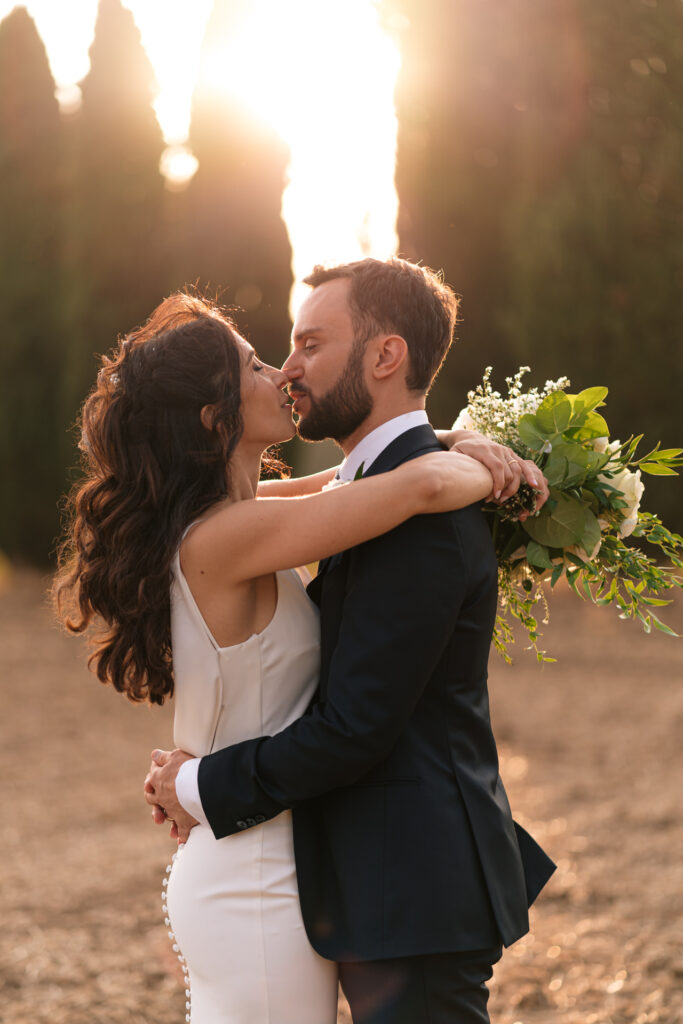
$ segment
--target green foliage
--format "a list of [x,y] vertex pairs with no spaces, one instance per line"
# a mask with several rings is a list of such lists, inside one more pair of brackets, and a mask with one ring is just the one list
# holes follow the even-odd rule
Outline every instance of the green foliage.
[[[280,360],[289,330],[290,248],[280,213],[288,153],[274,133],[200,83],[195,97],[191,140],[202,166],[187,192],[167,192],[158,166],[165,145],[152,106],[156,83],[131,13],[119,0],[99,0],[90,70],[81,84],[82,106],[76,113],[60,117],[44,48],[26,11],[19,7],[0,23],[0,314],[4,328],[0,345],[0,468],[3,496],[0,512],[0,550],[45,563],[58,533],[57,500],[69,485],[70,467],[77,463],[71,427],[94,380],[98,355],[109,350],[118,337],[140,323],[170,290],[198,282],[247,309],[239,322],[270,361]],[[218,0],[206,36],[205,51],[223,42],[249,4]]]
[[42,42],[25,8],[16,7],[0,25],[0,295],[0,474],[2,497],[0,504],[0,549],[27,557],[50,551],[58,529],[56,504],[63,487],[62,469],[67,437],[59,419],[62,357],[68,338],[62,307],[63,263],[61,227],[64,213],[63,140],[52,78]]
[[[458,344],[440,375],[431,399],[434,422],[448,422],[485,364],[494,363],[504,375],[521,363],[532,364],[542,380],[565,372],[580,388],[599,375],[610,383],[610,422],[617,436],[626,436],[635,418],[653,435],[671,444],[678,424],[683,353],[682,285],[683,153],[683,5],[677,0],[580,0],[571,4],[485,0],[383,0],[387,23],[398,27],[404,56],[397,91],[399,139],[396,181],[400,200],[400,251],[444,270],[446,279],[463,297]],[[667,519],[683,528],[683,496],[658,470],[648,497]]]
[[[506,647],[513,637],[506,616],[519,619],[540,662],[549,660],[538,647],[539,627],[533,609],[541,601],[548,620],[548,607],[542,584],[554,587],[563,576],[577,595],[601,605],[616,603],[622,618],[638,618],[648,633],[652,627],[675,635],[651,610],[670,603],[659,595],[683,584],[676,570],[682,568],[683,538],[665,528],[658,517],[639,511],[644,488],[639,471],[673,475],[683,463],[683,449],[662,449],[659,443],[648,454],[635,458],[642,435],[623,443],[609,441],[609,426],[596,409],[604,405],[608,388],[594,386],[574,395],[566,392],[559,382],[547,381],[544,390],[522,391],[521,379],[527,367],[509,379],[507,398],[492,390],[489,367],[480,386],[468,394],[469,405],[462,415],[478,429],[510,444],[520,455],[534,459],[549,483],[550,497],[538,512],[532,496],[521,489],[516,503],[489,508],[498,563],[501,604],[493,643],[508,661]],[[659,548],[672,567],[660,567],[652,556],[623,542],[630,534]]]

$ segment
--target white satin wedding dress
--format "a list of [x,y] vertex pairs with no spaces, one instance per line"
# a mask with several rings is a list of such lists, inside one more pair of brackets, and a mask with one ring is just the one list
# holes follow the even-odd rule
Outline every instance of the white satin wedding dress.
[[[165,919],[186,976],[187,1020],[194,1024],[335,1024],[337,1008],[337,966],[319,956],[308,943],[300,912],[293,849],[291,811],[284,812],[273,819],[217,841],[208,827],[197,825],[176,854],[164,890]],[[239,645],[219,647],[199,612],[176,555],[171,593],[171,617],[175,687],[174,743],[197,757],[242,740],[276,733],[303,714],[315,689],[319,670],[319,616],[295,570],[277,572],[278,602],[271,623]]]

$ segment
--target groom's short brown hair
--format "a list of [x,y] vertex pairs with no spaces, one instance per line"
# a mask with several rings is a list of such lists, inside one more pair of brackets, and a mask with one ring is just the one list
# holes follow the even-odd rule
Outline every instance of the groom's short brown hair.
[[395,257],[385,261],[367,258],[362,260],[330,267],[317,266],[303,281],[314,288],[329,281],[341,278],[350,278],[349,303],[357,341],[359,345],[380,333],[396,333],[404,339],[408,347],[409,361],[406,384],[410,390],[427,393],[453,340],[453,333],[457,317],[458,299],[452,290],[444,284],[442,275],[422,266]]

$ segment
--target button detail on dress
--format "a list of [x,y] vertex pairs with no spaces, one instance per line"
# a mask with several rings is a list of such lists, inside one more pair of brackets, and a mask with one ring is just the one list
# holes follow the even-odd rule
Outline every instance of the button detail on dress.
[[[191,1011],[191,990],[189,986],[188,970],[185,964],[185,958],[182,953],[179,946],[175,941],[175,935],[171,925],[170,917],[166,916],[163,921],[168,929],[168,936],[172,943],[172,949],[176,954],[184,976],[186,1003],[186,1010]],[[164,877],[162,884],[162,907],[164,914],[168,915],[168,907],[166,901],[168,894],[169,877]],[[166,869],[166,876],[170,875],[172,868],[178,854],[174,854],[170,863]],[[185,1018],[186,1022],[191,1022],[191,1015],[188,1011]]]

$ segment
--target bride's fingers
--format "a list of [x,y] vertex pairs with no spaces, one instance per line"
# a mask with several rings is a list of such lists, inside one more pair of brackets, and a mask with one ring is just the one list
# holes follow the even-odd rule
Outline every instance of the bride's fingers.
[[531,460],[524,460],[520,459],[519,462],[520,469],[526,482],[536,489],[542,488],[545,479],[539,467]]
[[536,510],[540,509],[547,500],[549,496],[549,488],[545,477],[537,465],[531,460],[524,460],[522,463],[522,469],[525,481],[537,491]]
[[505,466],[505,485],[500,496],[501,501],[503,501],[517,492],[522,476],[522,471],[518,461],[514,459],[507,459]]

